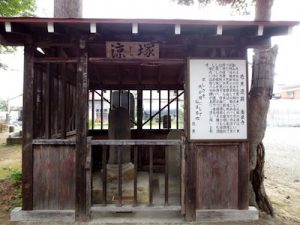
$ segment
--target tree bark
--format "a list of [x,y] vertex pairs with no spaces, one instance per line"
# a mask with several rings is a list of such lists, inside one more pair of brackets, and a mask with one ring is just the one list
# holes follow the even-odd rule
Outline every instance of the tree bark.
[[54,0],[54,17],[57,18],[81,18],[82,16],[82,0]]
[[266,194],[263,182],[264,180],[264,159],[265,151],[262,142],[265,134],[268,110],[269,108],[269,103],[272,96],[275,60],[277,55],[277,45],[274,48],[265,50],[256,50],[253,61],[253,71],[251,89],[249,95],[249,133],[250,155],[250,190],[249,197],[250,205],[253,205],[266,212],[271,215],[273,215],[273,208]]
[[[249,195],[249,204],[255,206],[261,210],[273,216],[274,214],[273,208],[265,191],[264,184],[264,172],[265,150],[262,141],[264,137],[267,123],[267,116],[270,100],[272,98],[274,75],[275,60],[277,55],[277,46],[270,50],[271,44],[270,39],[265,46],[266,50],[255,50],[253,61],[252,81],[251,88],[249,95],[249,126],[250,164],[249,162],[250,170]],[[270,20],[271,14],[271,10],[274,0],[256,0],[256,21],[266,21]]]

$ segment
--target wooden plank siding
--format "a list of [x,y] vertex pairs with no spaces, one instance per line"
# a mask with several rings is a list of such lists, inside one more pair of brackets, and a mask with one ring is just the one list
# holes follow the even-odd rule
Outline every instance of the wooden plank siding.
[[196,154],[196,209],[248,209],[248,181],[249,177],[248,168],[248,151],[246,147],[247,145],[243,143],[232,143],[229,145],[226,143],[222,144],[214,143],[215,144],[209,143],[203,145],[199,144],[195,144]]
[[33,209],[36,210],[48,209],[53,210],[75,209],[75,145],[34,145],[34,150],[33,181],[33,187],[34,191],[33,196]]

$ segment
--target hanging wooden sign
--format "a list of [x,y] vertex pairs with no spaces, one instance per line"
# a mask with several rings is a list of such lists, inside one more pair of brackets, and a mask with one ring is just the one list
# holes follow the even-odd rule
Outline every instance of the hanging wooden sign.
[[240,139],[247,139],[247,85],[246,64],[246,60],[225,60],[203,59],[189,59],[189,136],[190,140],[221,140],[225,139],[229,140]]
[[147,42],[106,42],[106,57],[108,58],[121,59],[159,59],[159,44],[155,43]]

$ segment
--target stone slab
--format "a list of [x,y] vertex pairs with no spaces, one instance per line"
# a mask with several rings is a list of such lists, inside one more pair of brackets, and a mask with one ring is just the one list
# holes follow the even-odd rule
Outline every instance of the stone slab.
[[71,222],[75,221],[75,211],[73,210],[39,210],[25,211],[20,208],[22,207],[17,207],[12,210],[10,215],[11,219],[11,221],[33,221],[54,222]]
[[259,213],[257,209],[253,207],[249,207],[249,209],[248,210],[228,209],[212,209],[206,210],[202,209],[200,210],[196,210],[196,221],[199,222],[215,222],[236,221],[251,221],[258,220],[259,218]]

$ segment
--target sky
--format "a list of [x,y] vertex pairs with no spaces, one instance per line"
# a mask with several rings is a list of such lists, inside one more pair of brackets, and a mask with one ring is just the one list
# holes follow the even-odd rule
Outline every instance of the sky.
[[[83,17],[88,18],[150,18],[173,19],[201,19],[224,20],[254,20],[254,15],[244,16],[232,16],[229,6],[221,8],[213,5],[205,9],[200,7],[196,4],[192,6],[187,6],[177,5],[173,0],[83,0]],[[300,27],[295,27],[290,35],[286,36],[278,37],[272,39],[272,44],[278,44],[279,48],[279,53],[277,57],[275,72],[275,83],[277,86],[282,84],[287,85],[300,84],[300,73],[298,69],[300,46]],[[23,90],[23,50],[21,48],[13,54],[0,55],[0,61],[8,65],[8,71],[0,70],[0,98],[4,99],[11,98],[20,94]],[[283,20],[300,21],[300,0],[275,0],[272,10],[272,20]],[[53,17],[53,0],[37,0],[37,16],[42,17]]]

